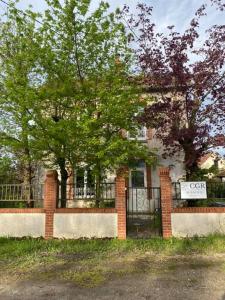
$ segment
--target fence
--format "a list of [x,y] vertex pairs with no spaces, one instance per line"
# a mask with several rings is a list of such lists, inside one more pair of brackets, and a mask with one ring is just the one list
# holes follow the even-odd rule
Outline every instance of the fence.
[[66,201],[66,207],[71,208],[82,208],[97,207],[95,206],[102,207],[115,207],[115,183],[101,182],[99,186],[79,187],[74,184],[66,184],[66,191],[65,195],[66,199],[62,196],[62,186],[59,182],[58,199],[58,207],[62,207],[62,200]]
[[160,210],[161,206],[160,201],[160,189],[159,187],[139,188],[128,187],[127,190],[127,212],[131,214],[145,214],[153,213],[157,210]]
[[180,184],[180,182],[173,183],[173,207],[186,207],[184,206],[193,207],[225,207],[225,182],[207,182],[206,185],[207,195],[207,199],[203,199],[199,200],[200,199],[193,200],[185,199],[181,199],[181,189]]
[[16,208],[31,207],[43,207],[44,193],[44,185],[42,184],[29,185],[25,184],[0,184],[0,208],[3,207],[9,208],[12,207]]
[[206,188],[207,192],[207,199],[200,199],[202,200],[194,199],[191,200],[187,199],[181,199],[181,190],[180,183],[173,183],[173,197],[172,206],[173,206],[170,217],[171,226],[171,230],[170,235],[181,237],[192,236],[204,236],[210,234],[216,233],[225,234],[225,182],[207,182]]
[[[106,237],[126,239],[126,224],[127,220],[126,201],[126,177],[123,171],[118,172],[115,183],[111,184],[102,184],[102,190],[100,194],[100,198],[106,201],[111,201],[114,196],[115,202],[115,208],[105,207],[101,208],[92,206],[88,207],[75,207],[57,208],[57,203],[59,190],[56,170],[47,172],[44,185],[33,185],[28,187],[24,185],[0,185],[0,205],[6,203],[8,207],[0,207],[0,236],[11,236],[15,237],[28,236],[44,236],[46,239],[51,238],[102,238]],[[214,203],[214,207],[209,203],[196,207],[186,207],[186,205],[173,205],[173,201],[181,203],[186,200],[180,199],[180,189],[179,184],[172,184],[171,181],[168,168],[160,168],[159,172],[160,184],[160,196],[152,189],[144,189],[144,193],[140,194],[138,190],[130,192],[128,191],[130,197],[136,198],[136,204],[131,202],[137,213],[146,213],[151,216],[152,212],[151,201],[160,199],[161,209],[162,234],[164,238],[175,236],[184,237],[198,235],[205,235],[217,232],[225,234],[225,207],[217,207],[215,203],[220,202],[224,202],[224,183],[211,183],[207,185],[208,196],[207,200]],[[89,190],[75,190],[76,187],[68,185],[66,192],[67,201],[82,201],[86,204],[89,200],[93,201],[97,200],[97,191]],[[145,200],[141,209],[139,209],[139,201],[142,201]],[[16,203],[13,208],[8,208],[12,203]],[[154,205],[153,212],[159,207]],[[37,206],[40,201],[44,205]],[[130,212],[130,207],[128,207],[128,215]],[[22,208],[19,203],[23,203]],[[34,203],[33,208],[30,204]]]
[[[0,188],[0,203],[6,202],[7,204],[14,203],[18,204],[12,208],[0,208],[0,236],[11,236],[15,237],[30,236],[36,237],[43,236],[47,239],[52,238],[111,238],[126,239],[126,224],[127,220],[126,203],[126,187],[125,170],[118,171],[115,183],[100,183],[100,189],[78,189],[73,185],[67,185],[66,192],[66,197],[67,207],[63,208],[57,208],[57,202],[59,198],[60,186],[58,180],[58,175],[56,171],[51,171],[47,172],[44,185],[39,186],[35,185],[27,187],[24,185],[8,185]],[[92,202],[98,200],[103,201],[104,207],[96,207],[92,206],[86,207],[73,206],[69,207],[69,201],[76,203],[80,201],[86,204],[90,201]],[[145,193],[149,201],[160,201],[159,188],[149,190]],[[162,222],[166,222],[163,226],[167,223],[165,216],[168,212],[164,202],[166,201],[166,190],[162,189]],[[44,196],[43,208],[36,205],[39,200],[43,200]],[[108,202],[113,201],[115,207],[105,207]],[[151,204],[148,208],[148,212],[151,216]],[[17,203],[25,203],[22,207]],[[158,204],[157,204],[153,210],[158,209]],[[31,208],[30,202],[35,203]],[[168,188],[166,183],[165,188]],[[167,176],[165,181],[167,183]]]
[[[56,171],[51,171],[47,173],[44,185],[5,184],[0,186],[0,236],[8,236],[17,237],[30,236],[34,237],[43,236],[47,239],[50,238],[108,238],[123,238],[119,231],[121,224],[120,203],[123,199],[125,204],[125,198],[120,200],[117,195],[117,201],[118,209],[107,207],[112,201],[115,207],[116,187],[115,183],[101,183],[98,190],[95,188],[85,189],[77,188],[73,185],[66,185],[66,201],[68,205],[71,200],[75,206],[69,205],[65,208],[57,208],[61,186],[58,181]],[[97,199],[104,202],[104,208],[94,207],[95,205],[87,205],[88,202],[94,203]],[[75,204],[82,202],[81,206]],[[122,213],[126,215],[126,211]]]
[[147,238],[152,236],[161,235],[162,232],[161,227],[161,202],[160,187],[144,187],[138,188],[128,187],[126,192],[127,204],[127,233],[130,237],[141,238]]

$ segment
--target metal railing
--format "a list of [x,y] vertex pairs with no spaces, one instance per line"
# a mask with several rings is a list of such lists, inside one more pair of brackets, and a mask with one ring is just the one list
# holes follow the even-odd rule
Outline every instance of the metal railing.
[[44,191],[44,185],[42,184],[29,185],[23,184],[0,184],[0,207],[8,208],[13,207],[23,208],[24,207],[43,207]]
[[[104,183],[100,183],[99,187],[95,186],[78,187],[74,184],[66,184],[66,197],[67,207],[87,207],[94,206],[96,202],[96,201],[100,201],[102,204],[104,203],[114,207],[115,203],[115,183],[111,183],[103,182]],[[61,189],[62,187],[60,182],[58,194],[59,200],[60,203],[62,199]]]
[[161,191],[159,187],[152,187],[148,188],[146,187],[142,187],[138,188],[128,187],[126,192],[127,204],[127,213],[133,213],[131,214],[138,213],[145,213],[154,212],[161,209]]
[[173,205],[174,207],[183,206],[190,206],[194,207],[205,206],[205,207],[212,206],[222,206],[224,202],[224,207],[225,205],[225,182],[206,182],[207,198],[208,199],[191,199],[193,200],[187,199],[181,199],[181,191],[180,182],[176,182],[172,184],[173,188]]
[[160,187],[142,187],[138,188],[132,187],[128,187],[126,191],[126,208],[127,212],[126,214],[127,228],[127,232],[128,236],[138,238],[148,238],[152,236],[158,236],[162,235],[162,229],[161,206],[161,191]]

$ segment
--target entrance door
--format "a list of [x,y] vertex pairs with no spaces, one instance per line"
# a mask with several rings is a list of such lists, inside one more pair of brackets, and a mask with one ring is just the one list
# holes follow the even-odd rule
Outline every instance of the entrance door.
[[128,209],[133,213],[149,213],[153,209],[153,205],[152,201],[149,201],[151,198],[150,192],[147,185],[147,172],[146,165],[144,161],[141,160],[136,163],[136,167],[135,168],[130,170],[129,183],[129,198]]
[[129,186],[127,190],[127,234],[131,237],[146,238],[157,235],[161,235],[161,220],[160,197],[160,187],[147,187],[146,169],[144,164],[144,166],[140,166],[130,171],[129,182]]
[[133,212],[138,213],[148,212],[150,208],[148,199],[147,190],[146,169],[145,167],[141,167],[130,171],[129,198],[129,204],[128,202],[129,211]]

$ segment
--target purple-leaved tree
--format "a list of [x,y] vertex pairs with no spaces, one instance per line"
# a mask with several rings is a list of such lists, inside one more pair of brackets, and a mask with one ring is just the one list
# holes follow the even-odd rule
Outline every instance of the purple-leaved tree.
[[[123,13],[123,17],[132,33],[132,38],[138,44],[137,57],[141,71],[140,82],[148,87],[149,92],[153,92],[157,94],[156,100],[145,109],[139,120],[148,126],[156,129],[156,137],[161,140],[165,148],[165,155],[172,155],[182,150],[188,178],[192,178],[198,168],[198,162],[201,156],[214,147],[225,147],[225,104],[225,25],[214,25],[206,30],[204,42],[199,45],[199,40],[203,38],[198,32],[200,19],[207,14],[207,4],[203,4],[196,12],[187,29],[182,33],[176,32],[173,25],[168,27],[169,31],[168,35],[157,32],[155,24],[151,21],[153,8],[139,3],[137,17],[130,15],[129,8],[125,7]],[[220,11],[225,11],[225,4],[223,0],[212,0],[210,4]]]

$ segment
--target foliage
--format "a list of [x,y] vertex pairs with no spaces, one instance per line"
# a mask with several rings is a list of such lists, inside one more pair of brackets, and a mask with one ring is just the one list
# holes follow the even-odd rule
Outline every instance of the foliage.
[[216,179],[211,179],[212,176],[212,178],[215,177],[219,172],[219,170],[217,166],[214,165],[209,168],[205,169],[204,168],[202,169],[199,168],[195,170],[195,172],[188,178],[191,180],[197,180],[195,181],[202,180],[209,180],[210,177],[210,180],[214,180]]
[[[44,161],[48,167],[53,166],[59,168],[62,182],[61,189],[63,204],[66,196],[66,183],[68,176],[68,169],[78,165],[89,165],[99,179],[107,171],[129,163],[130,160],[137,158],[146,158],[150,164],[155,160],[153,154],[148,152],[146,147],[133,140],[129,140],[122,135],[121,131],[125,130],[135,134],[140,125],[133,117],[146,102],[139,100],[139,92],[133,82],[129,80],[132,63],[132,52],[128,45],[128,39],[124,26],[118,18],[118,12],[108,13],[108,4],[102,1],[93,13],[89,12],[90,1],[82,1],[68,0],[62,4],[56,0],[47,0],[48,9],[42,14],[36,14],[31,9],[27,10],[26,14],[20,13],[12,2],[7,14],[7,22],[3,18],[0,32],[1,42],[1,99],[0,106],[3,116],[1,127],[1,135],[3,143],[11,147],[13,152],[19,152],[27,166],[30,179],[32,171],[32,162]],[[36,27],[36,18],[40,19]]]
[[35,166],[34,161],[34,153],[32,150],[32,141],[30,133],[30,122],[32,119],[31,109],[34,102],[37,98],[36,91],[33,85],[31,84],[32,80],[33,71],[36,65],[36,61],[38,54],[39,43],[35,36],[35,20],[24,15],[22,17],[12,4],[7,13],[7,19],[3,15],[0,25],[0,63],[1,67],[0,80],[0,110],[1,114],[0,125],[0,134],[1,146],[5,146],[9,154],[22,166],[23,180],[26,183],[31,183]]
[[0,184],[12,182],[17,182],[21,179],[19,176],[18,167],[13,159],[7,156],[3,155],[1,155],[0,158]]
[[[201,6],[197,11],[188,28],[182,33],[176,32],[173,26],[168,26],[169,34],[158,33],[155,25],[152,21],[152,8],[140,3],[138,17],[130,16],[128,7],[124,8],[123,18],[131,29],[133,38],[139,45],[137,55],[142,73],[140,81],[147,86],[147,90],[156,95],[156,101],[145,109],[140,121],[156,129],[156,137],[160,139],[165,147],[165,156],[172,155],[182,150],[185,156],[184,161],[189,178],[198,168],[197,164],[201,156],[214,147],[220,146],[224,147],[225,141],[224,125],[225,121],[225,104],[224,97],[225,75],[224,71],[225,61],[225,46],[224,41],[225,25],[214,25],[206,31],[206,37],[203,43],[198,40],[202,39],[198,32],[201,18],[206,15],[207,4]],[[223,11],[224,7],[223,1],[212,1],[212,5],[216,5],[219,10]]]

